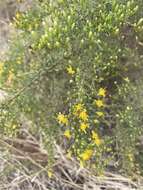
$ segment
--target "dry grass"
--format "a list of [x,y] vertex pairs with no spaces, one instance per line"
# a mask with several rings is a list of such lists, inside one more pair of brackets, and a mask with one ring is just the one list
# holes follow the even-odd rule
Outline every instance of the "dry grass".
[[[133,190],[137,189],[138,190],[142,190],[143,188],[139,182],[134,182],[129,179],[119,175],[107,172],[105,172],[104,176],[95,176],[93,172],[85,168],[80,168],[78,162],[74,159],[67,159],[63,151],[59,146],[55,145],[55,163],[53,166],[53,174],[52,178],[48,178],[48,173],[47,158],[48,156],[45,151],[41,149],[37,142],[33,141],[29,141],[25,140],[25,142],[20,139],[11,139],[5,138],[0,140],[1,147],[0,162],[0,190]],[[30,155],[33,153],[35,156]],[[22,142],[24,143],[22,147]]]

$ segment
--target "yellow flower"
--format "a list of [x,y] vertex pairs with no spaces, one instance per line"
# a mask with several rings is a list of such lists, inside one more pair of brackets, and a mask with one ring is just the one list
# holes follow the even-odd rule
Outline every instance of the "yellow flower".
[[64,133],[64,136],[68,138],[69,140],[71,137],[71,135],[70,130],[66,130]]
[[96,132],[92,131],[92,137],[96,145],[99,146],[101,144],[101,140]]
[[93,151],[94,150],[88,149],[86,150],[80,155],[81,159],[85,161],[89,160],[92,156],[93,155]]
[[48,170],[48,176],[50,179],[53,175],[53,174],[52,170]]
[[95,100],[95,105],[96,103],[97,107],[103,107],[104,105],[103,101],[101,100]]
[[68,119],[66,115],[59,113],[57,117],[58,122],[61,124],[69,125],[68,124]]
[[73,114],[75,115],[78,115],[79,113],[83,108],[83,104],[79,103],[75,105],[74,106]]
[[18,11],[16,14],[16,18],[19,19],[20,17],[20,13]]
[[100,112],[96,112],[96,114],[100,117],[104,116],[104,113],[99,111]]
[[81,123],[80,125],[80,129],[85,132],[86,132],[86,129],[90,127],[89,126],[87,123]]
[[106,90],[104,88],[100,88],[98,92],[98,95],[101,96],[105,97],[106,95]]
[[94,139],[98,138],[98,134],[96,132],[92,131],[92,138]]
[[88,116],[86,110],[82,110],[84,111],[80,112],[79,117],[81,120],[86,121],[88,120]]
[[75,74],[75,70],[73,69],[71,65],[70,64],[67,68],[67,70],[68,74],[72,74],[71,75]]
[[83,109],[83,104],[79,103],[74,106],[74,107],[76,111],[79,111]]

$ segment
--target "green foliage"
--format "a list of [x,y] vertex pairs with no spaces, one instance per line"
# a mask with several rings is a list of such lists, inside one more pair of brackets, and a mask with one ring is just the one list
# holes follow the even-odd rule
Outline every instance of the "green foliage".
[[1,113],[1,129],[2,133],[15,134],[20,130],[21,114],[28,118],[32,122],[31,131],[35,134],[42,136],[43,142],[48,149],[52,147],[54,140],[63,143],[62,135],[66,139],[66,150],[82,162],[80,163],[90,166],[94,163],[98,173],[105,169],[109,165],[110,161],[115,160],[117,166],[129,173],[135,171],[135,152],[137,140],[142,131],[140,119],[140,111],[136,112],[136,105],[137,89],[135,86],[136,77],[142,67],[142,55],[141,57],[143,27],[142,10],[139,8],[143,6],[142,1],[136,0],[115,0],[111,1],[97,0],[65,0],[47,1],[37,1],[32,8],[23,13],[17,13],[15,18],[13,24],[17,30],[17,34],[12,41],[9,54],[9,58],[3,65],[1,73],[2,88],[6,88],[12,98],[2,106]]

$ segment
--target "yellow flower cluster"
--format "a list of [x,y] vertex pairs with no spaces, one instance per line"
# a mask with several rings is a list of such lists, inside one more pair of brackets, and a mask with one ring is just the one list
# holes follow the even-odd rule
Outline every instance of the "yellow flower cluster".
[[[106,106],[105,105],[103,99],[98,99],[94,101],[95,105],[99,108]],[[100,88],[97,95],[104,98],[106,96],[106,92],[105,88]],[[102,111],[98,111],[96,112],[97,116],[102,117],[104,116],[104,113]]]
[[95,103],[98,108],[99,106],[99,108],[104,106],[103,100],[95,100]]
[[[57,117],[58,122],[59,124],[68,125],[69,122],[68,119],[67,115],[65,115],[61,113],[59,113]],[[65,129],[64,136],[68,139],[72,138],[71,137],[71,133],[69,129],[67,129],[66,131]]]
[[79,118],[80,120],[80,127],[81,131],[85,132],[86,134],[86,129],[89,128],[89,124],[87,123],[88,121],[88,115],[86,109],[85,109],[83,104],[79,103],[75,105],[74,104],[73,110],[73,114]]
[[96,132],[92,131],[92,138],[97,146],[101,145],[101,139],[100,139],[98,134]]
[[59,124],[63,124],[68,125],[69,121],[68,123],[68,119],[67,116],[61,113],[59,113],[57,117],[57,121],[58,119]]
[[76,104],[74,107],[76,112],[77,112],[82,110],[84,105],[80,103]]
[[88,121],[88,115],[86,111],[87,110],[84,110],[80,112],[79,117],[80,119],[84,121]]
[[93,154],[93,150],[91,149],[86,149],[80,156],[80,157],[83,161],[87,161],[91,159],[89,158],[91,158]]
[[105,88],[100,88],[98,93],[98,97],[99,96],[105,97],[106,96],[106,92]]
[[79,103],[75,105],[74,104],[73,110],[73,114],[83,121],[88,121],[88,115],[86,109],[85,109],[83,104]]
[[84,105],[80,103],[79,103],[73,106],[73,114],[76,116],[78,116],[83,109],[84,109]]
[[64,136],[69,139],[71,138],[71,133],[69,129],[68,129],[64,132]]
[[87,123],[81,123],[80,125],[80,129],[84,132],[86,133],[86,129],[90,127],[89,126]]
[[[68,125],[69,123],[68,117],[70,117],[70,119],[73,115],[72,121],[74,121],[74,126],[75,124],[80,127],[72,127],[70,123],[71,130],[70,128],[69,128],[64,131],[64,136],[68,139],[70,140],[72,136],[72,133],[73,131],[73,140],[75,140],[75,143],[80,141],[81,134],[84,137],[83,135],[88,135],[89,143],[91,143],[91,147],[90,148],[86,148],[82,153],[79,147],[79,152],[74,148],[77,147],[73,144],[73,148],[81,163],[83,163],[86,161],[90,160],[93,155],[95,146],[96,148],[99,147],[102,143],[102,141],[99,136],[97,132],[91,130],[91,135],[89,135],[88,130],[90,130],[89,116],[85,106],[82,102],[80,102],[75,104],[72,107],[71,112],[68,116],[61,113],[59,113],[57,119],[59,123],[59,124]],[[106,91],[104,88],[100,88],[97,95],[98,95],[98,99],[94,101],[94,104],[98,107],[96,108],[101,108],[105,106],[104,102],[104,98],[106,95]],[[104,113],[100,109],[96,111],[97,116],[99,117],[103,117],[104,115]],[[69,66],[67,70],[69,74],[73,75],[75,72],[71,66]],[[93,120],[95,124],[99,123],[98,118],[96,120],[96,118]],[[75,137],[78,138],[80,139],[75,139],[74,138],[75,134],[74,133],[78,133],[79,134]],[[80,132],[84,132],[86,134],[84,134]],[[86,137],[85,140],[86,141]],[[85,143],[86,146],[86,142]]]

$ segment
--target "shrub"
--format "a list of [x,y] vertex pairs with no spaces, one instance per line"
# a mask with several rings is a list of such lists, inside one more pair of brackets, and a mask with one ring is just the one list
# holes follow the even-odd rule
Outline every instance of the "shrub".
[[2,105],[1,114],[1,134],[17,135],[20,129],[21,115],[26,116],[32,123],[30,131],[42,137],[43,142],[47,150],[52,150],[53,140],[62,143],[66,141],[66,146],[64,146],[68,154],[76,157],[81,163],[81,165],[95,167],[97,173],[103,171],[114,160],[114,167],[121,167],[124,171],[131,172],[135,170],[135,147],[137,139],[141,132],[140,123],[140,112],[136,113],[135,102],[136,93],[134,73],[138,73],[142,66],[142,55],[141,57],[143,22],[141,11],[142,1],[136,0],[115,0],[111,1],[97,0],[84,0],[74,1],[70,0],[44,1],[35,1],[33,7],[25,12],[18,12],[14,20],[13,24],[17,30],[17,35],[12,39],[8,59],[3,63],[1,76],[2,86],[10,93],[11,97],[7,102]]

